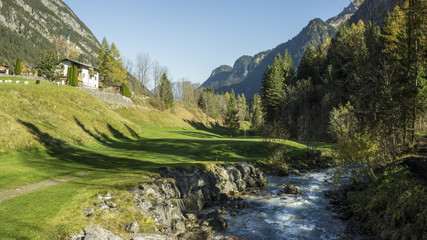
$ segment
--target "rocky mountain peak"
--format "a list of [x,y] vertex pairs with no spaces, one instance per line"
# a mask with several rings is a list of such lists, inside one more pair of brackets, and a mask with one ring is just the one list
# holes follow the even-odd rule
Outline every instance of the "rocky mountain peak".
[[339,14],[327,20],[326,23],[327,23],[337,28],[339,27],[339,26],[342,22],[346,22],[348,20],[352,17],[354,13],[356,13],[360,6],[363,4],[364,0],[352,0],[352,2]]
[[213,70],[210,76],[211,77],[213,77],[221,73],[228,72],[230,72],[234,69],[231,66],[227,65],[222,65],[218,67]]
[[248,74],[249,70],[248,67],[251,62],[252,62],[253,58],[252,56],[244,55],[236,60],[233,66],[233,73],[235,76],[244,77]]

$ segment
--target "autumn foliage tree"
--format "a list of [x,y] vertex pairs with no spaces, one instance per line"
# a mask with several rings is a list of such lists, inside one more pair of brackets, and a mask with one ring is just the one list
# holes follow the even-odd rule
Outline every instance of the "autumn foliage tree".
[[126,76],[127,72],[124,66],[122,57],[119,51],[114,43],[109,45],[106,38],[104,37],[102,42],[97,61],[101,76],[105,82],[117,83],[126,83]]

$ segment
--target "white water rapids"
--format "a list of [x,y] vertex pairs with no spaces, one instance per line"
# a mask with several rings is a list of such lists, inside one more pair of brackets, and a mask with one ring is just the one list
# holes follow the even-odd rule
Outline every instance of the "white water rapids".
[[[301,176],[291,175],[286,177],[268,176],[269,183],[266,187],[270,192],[271,199],[266,200],[256,199],[247,199],[242,200],[249,205],[249,208],[238,210],[238,214],[234,216],[227,215],[228,225],[227,229],[221,232],[216,232],[213,239],[222,239],[226,236],[232,236],[256,240],[303,239],[339,239],[339,235],[345,228],[345,224],[342,220],[331,217],[334,213],[326,209],[329,200],[324,197],[324,192],[333,188],[328,182],[329,177],[327,174],[328,169],[323,171],[304,174]],[[288,195],[290,194],[276,195],[285,187],[279,187],[280,183],[292,184],[300,189],[301,195]]]

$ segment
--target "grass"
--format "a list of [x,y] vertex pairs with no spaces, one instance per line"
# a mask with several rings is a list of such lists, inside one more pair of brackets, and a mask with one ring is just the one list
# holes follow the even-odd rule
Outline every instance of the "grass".
[[[0,202],[0,239],[63,239],[89,225],[101,225],[115,232],[123,232],[124,225],[132,221],[137,221],[147,231],[153,231],[153,221],[137,211],[132,197],[126,190],[150,179],[159,167],[202,167],[215,163],[249,161],[265,159],[267,155],[264,145],[259,137],[243,138],[229,138],[226,130],[217,125],[206,127],[197,120],[206,118],[196,109],[183,111],[181,105],[168,112],[156,111],[137,108],[112,110],[102,102],[76,89],[66,86],[57,86],[47,82],[37,85],[30,81],[30,85],[18,84],[0,84],[0,121],[3,125],[0,129],[0,189],[13,189],[22,186],[64,176],[76,176],[84,173],[88,174],[82,177]],[[93,216],[85,217],[82,211],[93,206],[97,201],[96,194],[103,194],[107,191],[112,194],[121,212],[119,217],[114,213],[97,210]],[[307,147],[307,143],[287,141],[283,143],[295,150],[289,154],[301,154]],[[183,120],[176,115],[183,117],[191,120]]]

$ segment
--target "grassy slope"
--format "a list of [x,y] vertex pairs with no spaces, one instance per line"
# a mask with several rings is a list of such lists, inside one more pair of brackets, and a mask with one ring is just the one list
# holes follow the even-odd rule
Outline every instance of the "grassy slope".
[[[185,121],[168,112],[155,111],[136,108],[111,110],[105,104],[74,88],[46,83],[36,86],[33,82],[29,85],[17,84],[0,84],[0,121],[4,127],[0,128],[0,189],[12,189],[30,183],[34,183],[67,175],[89,174],[80,178],[0,202],[0,239],[58,239],[78,231],[85,226],[98,224],[117,232],[122,230],[128,222],[137,221],[148,231],[152,230],[152,221],[136,211],[131,197],[124,189],[137,186],[139,182],[148,181],[147,176],[155,174],[152,170],[164,166],[192,167],[219,162],[250,161],[265,158],[267,154],[259,138],[228,138],[225,130],[218,127],[208,128],[196,122],[206,119],[197,109],[183,110],[181,105],[170,111],[191,121]],[[95,195],[106,191],[111,191],[122,214],[117,218],[115,213],[96,211],[95,215],[89,218],[84,217],[82,211],[97,202]],[[293,150],[300,151],[306,148],[305,143],[286,142]]]

